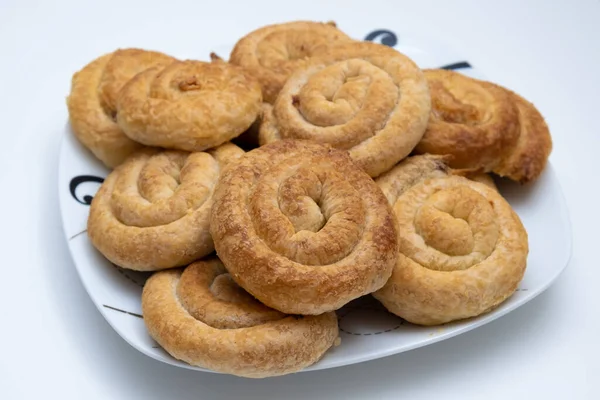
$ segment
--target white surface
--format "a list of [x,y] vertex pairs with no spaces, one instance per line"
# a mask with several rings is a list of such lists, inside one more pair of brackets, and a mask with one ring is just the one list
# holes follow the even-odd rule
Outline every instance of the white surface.
[[[302,372],[332,368],[376,359],[429,345],[467,332],[505,315],[530,301],[547,289],[566,267],[571,253],[571,228],[563,195],[552,167],[548,166],[544,174],[534,183],[524,186],[505,180],[498,180],[499,189],[521,218],[529,237],[529,251],[526,272],[516,292],[496,309],[477,318],[433,327],[421,327],[405,323],[399,318],[387,312],[384,307],[369,295],[354,301],[338,311],[341,345],[329,350],[322,359]],[[118,269],[94,248],[85,232],[88,216],[90,196],[94,196],[99,186],[98,182],[81,183],[73,189],[71,185],[83,177],[105,178],[108,172],[95,157],[79,143],[67,125],[64,130],[60,151],[58,185],[60,207],[63,223],[63,230],[77,270],[84,286],[99,311],[121,337],[139,351],[159,361],[185,368],[207,370],[191,366],[170,356],[149,335],[142,318],[141,293],[147,274]],[[440,40],[424,40],[420,37],[423,32],[402,32],[399,27],[388,27],[395,32],[388,34],[389,38],[398,37],[397,43],[391,44],[408,56],[422,68],[443,66],[470,59],[450,48]],[[379,25],[377,17],[367,16],[360,20],[367,30],[363,31],[354,26],[344,30],[353,38],[363,38]],[[484,73],[476,69],[469,68],[460,71],[471,76],[485,77]],[[230,49],[224,49],[222,54],[229,54]],[[88,201],[81,202],[87,195]]]
[[[2,119],[0,160],[3,273],[0,300],[2,315],[0,371],[0,398],[120,399],[125,398],[373,398],[549,398],[600,399],[600,387],[591,380],[599,375],[600,270],[597,259],[599,215],[597,210],[598,182],[595,153],[600,145],[597,119],[600,53],[600,2],[497,1],[484,7],[478,2],[380,2],[376,1],[332,3],[316,6],[312,1],[260,3],[202,2],[100,2],[92,6],[77,2],[49,2],[38,5],[3,0],[0,4],[0,112]],[[405,29],[424,24],[471,56],[469,61],[482,69],[490,78],[517,91],[537,104],[551,127],[555,145],[551,160],[566,196],[573,227],[574,247],[570,266],[547,292],[513,313],[473,332],[418,350],[362,364],[259,381],[188,371],[159,363],[137,352],[114,333],[89,300],[76,274],[63,238],[57,202],[57,177],[58,147],[66,116],[65,101],[71,73],[102,52],[131,45],[167,50],[179,57],[192,57],[209,52],[208,42],[230,42],[254,26],[278,20],[306,18],[341,20],[336,17],[340,8],[352,8],[358,18],[363,13],[381,13],[381,27],[400,25]],[[178,36],[198,36],[198,45],[194,50],[171,38]]]

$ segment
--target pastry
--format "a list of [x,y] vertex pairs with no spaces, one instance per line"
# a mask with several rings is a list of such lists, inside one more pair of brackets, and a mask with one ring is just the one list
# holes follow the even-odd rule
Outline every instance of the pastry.
[[337,28],[334,22],[323,23],[304,21],[297,21],[280,24],[265,26],[248,34],[237,42],[230,56],[230,62],[243,67],[252,73],[259,81],[262,87],[263,97],[266,102],[273,103],[282,87],[293,71],[308,64],[314,51],[322,47],[327,47],[337,42],[353,40]]
[[502,158],[499,164],[494,167],[493,172],[501,176],[523,183],[531,182],[538,178],[547,165],[547,161],[552,150],[552,139],[547,125],[543,117],[534,105],[515,93],[509,91],[511,97],[514,103],[517,107],[519,119],[519,137],[516,143],[510,150],[506,156]]
[[552,146],[550,134],[543,118],[534,106],[513,92],[492,83],[474,79],[453,71],[441,70],[426,70],[425,75],[429,83],[432,101],[432,111],[426,133],[416,148],[416,153],[443,154],[453,155],[448,164],[454,168],[469,168],[498,174],[523,183],[536,179],[545,167]]
[[142,146],[125,136],[116,123],[116,99],[122,87],[133,77],[140,72],[152,67],[167,65],[176,59],[161,53],[131,48],[133,49],[121,49],[109,54],[104,55],[93,61],[73,76],[71,91],[67,101],[70,123],[74,133],[78,140],[85,146],[101,161],[109,167],[113,168],[120,164],[133,152]]
[[258,378],[281,375],[298,371],[318,361],[330,347],[338,341],[338,327],[336,313],[330,312],[315,316],[290,316],[269,308],[260,303],[234,283],[218,258],[194,262],[182,271],[178,269],[158,272],[152,275],[143,287],[142,304],[144,321],[151,336],[172,356],[189,364],[239,376]]
[[473,181],[481,183],[497,191],[498,189],[493,178],[489,174],[483,173],[476,171],[459,171],[449,170],[455,175],[462,176]]
[[374,181],[354,164],[345,152],[307,141],[282,140],[248,152],[234,165],[223,173],[215,190],[210,229],[217,253],[237,283],[263,303],[284,313],[313,315],[337,309],[352,300],[382,287],[389,277],[397,256],[396,228],[390,207]]
[[328,144],[340,149],[348,150],[353,160],[371,176],[375,177],[386,171],[409,154],[421,139],[426,128],[430,112],[430,99],[426,80],[417,65],[406,56],[386,46],[368,42],[350,42],[336,45],[325,52],[317,52],[312,65],[295,72],[286,83],[270,112],[265,112],[259,135],[261,145],[281,139],[304,139]]
[[495,84],[474,79],[453,71],[443,70],[424,70],[425,75],[429,84],[432,104],[430,120],[425,134],[416,149],[416,153],[449,154],[454,157],[448,162],[452,168],[461,168],[480,169],[485,172],[492,171],[499,161],[517,141],[519,133],[517,110],[507,92]]
[[399,256],[391,277],[384,287],[373,294],[389,311],[415,324],[434,325],[476,316],[491,310],[512,295],[524,275],[528,252],[528,241],[527,234],[519,218],[506,201],[496,190],[484,184],[453,174],[440,156],[425,155],[408,158],[376,180],[392,206],[398,224]]
[[185,265],[212,252],[214,247],[209,231],[210,216],[214,186],[223,168],[245,153],[235,145],[228,143],[208,152],[191,153],[180,151],[145,148],[133,154],[122,164],[110,173],[93,199],[88,220],[88,234],[93,245],[109,260],[120,267],[143,271],[157,270]]
[[257,81],[239,67],[220,62],[177,61],[164,68],[153,68],[140,73],[123,88],[117,102],[117,122],[128,137],[145,145],[189,151],[202,151],[223,144],[248,129],[257,117],[262,102],[260,87]]

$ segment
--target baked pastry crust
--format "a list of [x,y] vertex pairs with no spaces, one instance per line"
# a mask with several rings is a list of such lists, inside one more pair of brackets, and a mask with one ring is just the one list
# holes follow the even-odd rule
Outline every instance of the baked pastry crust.
[[221,262],[214,258],[193,263],[182,271],[180,269],[156,272],[145,284],[142,296],[142,304],[144,321],[151,336],[172,356],[189,364],[239,376],[254,378],[282,375],[298,371],[318,361],[338,339],[338,325],[335,313],[326,313],[316,316],[290,316],[264,306],[233,282]]
[[245,153],[234,144],[228,143],[208,152],[187,153],[182,151],[167,151],[154,148],[145,148],[135,153],[109,174],[92,201],[88,221],[88,234],[93,245],[109,260],[120,267],[143,271],[150,271],[186,265],[212,252],[214,247],[209,231],[210,214],[214,187],[223,168]]
[[484,172],[490,172],[508,152],[518,139],[519,129],[517,111],[508,93],[502,88],[492,83],[474,79],[453,71],[437,69],[424,71],[430,88],[432,108],[428,126],[424,136],[416,148],[416,152],[422,154],[449,154],[454,157],[448,162],[452,168],[461,168],[480,169]]
[[101,161],[110,168],[114,168],[123,162],[131,154],[142,146],[125,135],[115,122],[116,114],[116,99],[122,87],[133,77],[140,72],[152,67],[166,65],[174,61],[173,57],[157,52],[132,48],[123,49],[101,56],[73,75],[71,91],[67,100],[70,123],[74,133],[78,140],[85,146]]
[[117,102],[117,122],[127,136],[134,140],[147,145],[189,151],[202,151],[222,144],[239,135],[249,128],[256,118],[262,102],[260,86],[257,81],[242,69],[236,66],[221,62],[209,63],[189,60],[174,62],[164,68],[154,68],[144,71],[128,82],[121,92]]
[[353,40],[337,28],[334,22],[323,23],[308,21],[297,21],[265,26],[247,34],[237,42],[230,56],[230,62],[243,67],[252,73],[259,81],[262,87],[264,101],[273,103],[289,76],[296,70],[305,66],[309,63],[313,53],[319,49],[343,41]]
[[312,315],[338,309],[351,300],[381,288],[389,277],[397,256],[396,228],[390,206],[373,180],[356,166],[345,152],[307,141],[282,140],[251,151],[223,173],[216,188],[210,227],[217,253],[237,283],[266,305],[286,313]]
[[432,112],[426,133],[416,148],[416,153],[445,154],[454,156],[449,161],[449,165],[454,168],[467,168],[495,173],[519,182],[524,183],[535,180],[544,169],[552,149],[552,140],[547,126],[541,114],[532,104],[515,93],[498,85],[468,77],[454,71],[438,70],[424,70],[429,83],[432,100]]
[[295,72],[286,83],[272,109],[265,108],[259,138],[261,145],[281,139],[303,139],[328,144],[340,149],[348,150],[353,160],[371,176],[375,177],[386,171],[409,154],[421,139],[425,131],[430,112],[430,99],[427,83],[422,72],[414,62],[394,49],[371,42],[352,42],[339,44],[325,51],[317,53],[311,65]]
[[373,294],[389,311],[415,324],[434,325],[476,316],[491,310],[512,295],[524,275],[528,252],[528,241],[527,234],[518,216],[496,190],[484,184],[452,174],[439,156],[424,155],[408,158],[379,178],[377,182],[392,205],[398,223],[399,257],[391,277],[384,287]]
[[519,121],[519,137],[515,145],[511,148],[509,152],[492,171],[501,176],[506,177],[521,183],[527,183],[536,180],[546,167],[549,156],[552,150],[552,139],[547,125],[543,117],[534,105],[515,93],[506,89],[508,91],[518,111]]

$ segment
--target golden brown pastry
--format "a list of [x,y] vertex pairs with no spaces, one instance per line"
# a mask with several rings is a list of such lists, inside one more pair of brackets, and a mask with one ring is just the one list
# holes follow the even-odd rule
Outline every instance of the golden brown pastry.
[[468,168],[495,173],[523,183],[536,179],[544,168],[552,147],[550,134],[543,118],[533,105],[514,93],[492,83],[474,79],[453,71],[439,70],[424,70],[429,84],[432,101],[432,111],[426,133],[416,148],[416,153],[447,154],[454,156],[448,163],[455,168]]
[[552,150],[552,141],[550,133],[546,123],[543,117],[534,105],[515,93],[507,90],[510,94],[512,100],[517,107],[519,119],[519,137],[516,143],[507,154],[494,169],[493,172],[501,176],[523,183],[531,182],[538,178],[547,165],[547,161]]
[[518,139],[519,129],[517,111],[508,93],[500,87],[491,83],[474,79],[453,71],[443,70],[424,70],[429,85],[432,105],[431,114],[426,132],[416,149],[417,153],[442,154],[449,154],[454,157],[448,163],[454,168],[465,168],[480,169],[485,172],[491,171],[508,152]]
[[282,375],[298,371],[318,361],[338,339],[338,327],[336,314],[332,312],[314,316],[290,316],[269,308],[257,301],[234,282],[218,258],[193,263],[182,271],[180,269],[157,272],[145,283],[142,299],[144,321],[151,336],[172,356],[189,364],[225,373],[254,378]]
[[288,80],[271,110],[265,110],[258,140],[263,144],[282,139],[303,139],[328,144],[340,149],[348,150],[353,160],[371,176],[375,177],[386,171],[409,154],[421,139],[425,131],[430,112],[430,99],[426,80],[417,65],[406,56],[389,47],[369,42],[352,42],[337,45],[322,53],[318,52],[319,58],[312,59],[315,64],[297,71]]
[[120,164],[133,152],[142,146],[125,136],[116,123],[116,99],[122,87],[135,75],[151,67],[167,65],[176,59],[161,53],[131,48],[133,49],[120,49],[112,53],[104,55],[93,61],[73,76],[71,91],[67,101],[70,123],[77,139],[107,166],[113,168]]
[[322,23],[307,21],[296,21],[285,23],[265,26],[248,34],[237,42],[230,56],[230,62],[245,68],[253,74],[259,81],[262,87],[263,97],[266,102],[273,103],[282,87],[293,71],[306,65],[312,55],[317,49],[330,46],[338,42],[353,40],[337,28],[334,22]]
[[117,122],[127,136],[146,145],[190,151],[200,151],[220,145],[241,134],[253,123],[257,116],[262,102],[260,86],[256,80],[239,67],[221,62],[177,61],[164,68],[153,68],[140,73],[123,88],[117,102]]
[[479,172],[465,171],[466,172],[449,170],[452,174],[465,177],[466,178],[483,184],[497,191],[498,189],[493,178],[488,174]]
[[167,151],[151,148],[139,150],[108,175],[92,202],[88,222],[88,234],[94,246],[109,260],[120,267],[143,271],[151,271],[185,265],[212,252],[214,247],[209,231],[210,214],[214,187],[223,168],[245,153],[236,146],[228,143],[208,152],[189,153],[181,151]]
[[424,325],[433,325],[476,316],[491,310],[512,295],[525,272],[528,249],[527,234],[519,218],[506,201],[494,188],[450,173],[441,156],[424,155],[409,158],[376,180],[393,208],[398,224],[400,255],[391,277],[384,287],[373,294],[388,310],[412,323]]
[[354,164],[345,152],[307,141],[283,140],[252,150],[222,174],[216,189],[210,227],[217,253],[237,283],[266,305],[286,313],[312,315],[338,309],[351,300],[381,288],[389,277],[397,256],[396,229],[390,207],[374,181]]

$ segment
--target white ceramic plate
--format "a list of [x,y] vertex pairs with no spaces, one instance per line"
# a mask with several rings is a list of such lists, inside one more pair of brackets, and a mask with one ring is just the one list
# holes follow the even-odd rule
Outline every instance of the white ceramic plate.
[[[546,289],[556,279],[567,264],[571,253],[571,233],[567,210],[560,187],[550,164],[542,177],[532,185],[522,186],[503,180],[497,182],[501,191],[520,216],[529,234],[530,250],[526,274],[517,292],[497,309],[490,313],[475,319],[430,328],[413,326],[390,314],[376,301],[369,296],[357,300],[338,311],[342,344],[328,352],[323,359],[306,370],[318,370],[356,363],[383,357],[430,344],[471,330],[504,315],[529,301]],[[148,356],[176,366],[201,370],[174,359],[158,346],[147,334],[141,314],[141,293],[147,274],[128,271],[117,268],[96,251],[88,240],[85,230],[89,207],[93,195],[108,172],[91,154],[77,142],[67,124],[61,149],[59,172],[59,194],[64,230],[75,265],[83,283],[93,302],[112,327],[131,345]],[[398,35],[387,29],[374,29],[361,32],[348,32],[355,37],[376,41],[396,48],[409,56],[422,68],[447,67],[474,77],[484,77],[470,65],[466,59],[440,42],[408,35]],[[231,47],[224,46],[213,49],[226,57]]]

